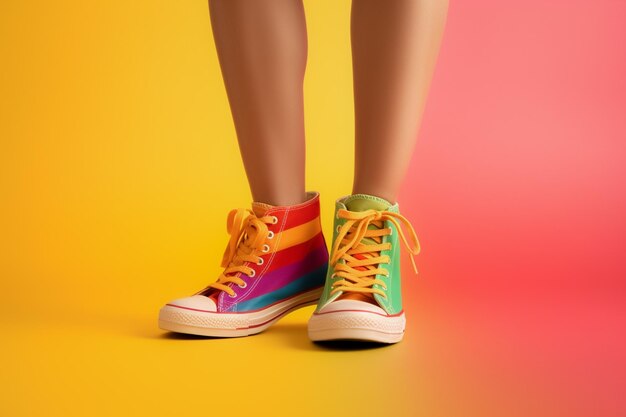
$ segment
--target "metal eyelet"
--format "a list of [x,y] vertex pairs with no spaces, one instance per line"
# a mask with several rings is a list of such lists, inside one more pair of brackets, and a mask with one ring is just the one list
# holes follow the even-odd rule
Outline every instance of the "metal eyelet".
[[276,216],[272,216],[272,224],[277,224],[278,222],[278,218]]
[[257,262],[257,265],[263,265],[264,261],[263,258],[259,258]]
[[229,294],[227,295],[231,298],[236,298],[237,296],[237,294],[235,293],[231,294],[233,295]]
[[268,239],[272,239],[275,235],[273,231],[269,231],[268,234]]
[[264,244],[262,250],[263,253],[266,253],[270,251],[270,246],[266,244]]
[[340,231],[340,227],[342,226],[338,225],[337,224],[336,231],[338,234]]
[[241,285],[237,284],[239,288],[243,289],[247,287],[247,283],[244,281],[243,285]]
[[247,274],[248,276],[248,277],[252,278],[255,277],[256,273],[257,272],[253,269],[250,271],[252,271],[251,274]]

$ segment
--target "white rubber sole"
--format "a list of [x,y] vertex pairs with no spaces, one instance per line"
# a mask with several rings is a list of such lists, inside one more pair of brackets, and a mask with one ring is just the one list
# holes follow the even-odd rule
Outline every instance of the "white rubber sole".
[[289,313],[303,307],[316,304],[321,295],[324,288],[320,288],[300,294],[262,309],[246,313],[224,313],[210,312],[169,305],[162,307],[159,313],[159,325],[161,329],[179,333],[215,337],[241,337],[260,333]]
[[310,319],[308,323],[308,333],[310,340],[315,341],[351,340],[375,342],[388,344],[400,342],[403,338],[406,322],[404,313],[394,316],[390,316],[364,311],[340,311],[342,310],[323,313],[315,313]]

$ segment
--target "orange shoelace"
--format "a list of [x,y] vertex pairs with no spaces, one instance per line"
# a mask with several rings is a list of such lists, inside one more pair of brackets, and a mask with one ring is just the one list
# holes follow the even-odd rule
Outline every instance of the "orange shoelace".
[[[390,257],[381,255],[381,251],[391,249],[391,242],[382,243],[382,236],[392,234],[392,228],[383,228],[385,219],[392,222],[396,227],[403,242],[412,255],[418,255],[420,249],[420,245],[413,227],[405,217],[397,213],[386,211],[369,210],[356,212],[340,209],[336,216],[347,220],[339,229],[332,250],[332,256],[329,263],[335,268],[333,276],[343,278],[333,283],[331,294],[338,292],[353,292],[373,295],[378,294],[386,298],[386,294],[382,290],[372,287],[376,284],[386,289],[385,283],[381,279],[376,279],[376,275],[389,275],[388,271],[378,265],[390,263]],[[408,242],[399,223],[405,224],[410,233],[412,245]],[[410,257],[414,271],[418,273],[413,256]],[[376,228],[369,228],[370,224]]]
[[225,269],[215,282],[211,284],[206,288],[213,288],[227,292],[232,297],[236,294],[227,284],[233,283],[244,289],[247,284],[237,274],[242,273],[250,277],[255,277],[255,270],[245,264],[248,262],[262,264],[263,260],[258,254],[270,252],[270,247],[266,240],[273,238],[274,234],[268,230],[267,224],[275,224],[278,219],[274,216],[257,217],[251,210],[240,208],[229,212],[227,223],[227,230],[230,236],[229,242],[222,259],[221,266]]

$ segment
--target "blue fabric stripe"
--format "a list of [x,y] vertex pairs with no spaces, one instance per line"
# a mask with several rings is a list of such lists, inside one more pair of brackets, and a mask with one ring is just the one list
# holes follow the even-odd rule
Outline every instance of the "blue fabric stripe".
[[328,264],[326,263],[315,270],[304,275],[285,286],[277,290],[237,304],[236,311],[239,312],[260,309],[279,301],[290,297],[296,294],[310,290],[324,285]]

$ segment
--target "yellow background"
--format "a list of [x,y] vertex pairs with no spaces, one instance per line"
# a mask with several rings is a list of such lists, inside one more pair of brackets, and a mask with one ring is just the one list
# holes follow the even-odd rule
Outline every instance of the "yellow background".
[[[194,292],[216,277],[226,240],[225,220],[228,209],[250,206],[250,198],[212,37],[206,2],[140,1],[3,1],[0,7],[0,68],[1,278],[0,416],[66,416],[267,415],[380,415],[410,415],[408,407],[427,391],[403,383],[410,354],[410,341],[387,349],[326,350],[308,342],[305,324],[311,308],[290,316],[262,335],[233,341],[169,337],[157,328],[156,315],[163,302]],[[306,2],[309,54],[305,87],[308,189],[322,191],[324,229],[330,236],[332,200],[351,191],[353,118],[349,31],[350,1],[318,0]]]

